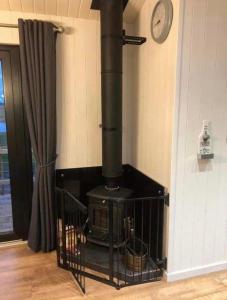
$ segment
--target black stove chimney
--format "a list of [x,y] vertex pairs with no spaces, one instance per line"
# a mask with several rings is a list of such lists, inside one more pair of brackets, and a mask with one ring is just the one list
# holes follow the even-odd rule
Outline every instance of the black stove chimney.
[[102,173],[106,180],[106,190],[115,190],[119,188],[119,184],[118,181],[122,174],[122,59],[123,45],[127,44],[136,45],[142,45],[147,39],[131,36],[126,36],[123,30],[123,12],[129,0],[93,0],[90,8],[100,10],[101,24],[101,68],[102,112]]
[[100,0],[101,34],[101,66],[102,98],[102,157],[103,175],[106,179],[106,185],[107,189],[114,189],[118,187],[118,179],[122,173],[122,53],[123,41],[122,37],[123,27],[123,0]]

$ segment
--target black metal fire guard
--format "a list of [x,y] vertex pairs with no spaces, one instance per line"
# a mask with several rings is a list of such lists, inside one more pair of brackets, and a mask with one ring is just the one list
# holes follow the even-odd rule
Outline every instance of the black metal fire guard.
[[[112,199],[102,200],[102,204],[92,208],[89,213],[89,206],[85,205],[71,193],[63,188],[56,188],[57,216],[57,260],[59,266],[72,272],[84,293],[85,291],[85,278],[88,277],[110,285],[118,289],[128,286],[138,284],[160,280],[163,276],[164,260],[162,260],[163,210],[168,195],[136,198],[132,197],[118,201]],[[94,239],[93,232],[94,228],[96,234]],[[103,236],[98,233],[105,233]]]

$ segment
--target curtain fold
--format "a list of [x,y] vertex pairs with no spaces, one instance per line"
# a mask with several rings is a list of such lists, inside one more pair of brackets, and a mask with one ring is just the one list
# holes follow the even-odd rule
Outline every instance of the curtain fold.
[[54,178],[56,154],[56,34],[54,31],[54,25],[48,22],[18,19],[19,32],[20,50],[22,77],[22,83],[23,97],[28,124],[32,148],[36,162],[36,169],[32,204],[31,219],[29,231],[28,242],[29,247],[34,251],[41,250],[45,252],[52,251],[55,247],[55,241],[56,237],[55,232],[54,199]]

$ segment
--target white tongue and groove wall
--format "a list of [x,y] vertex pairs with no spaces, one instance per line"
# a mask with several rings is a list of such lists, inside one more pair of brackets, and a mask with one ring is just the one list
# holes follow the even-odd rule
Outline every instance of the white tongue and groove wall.
[[155,0],[146,0],[136,20],[133,25],[135,35],[147,37],[147,41],[144,45],[137,47],[133,46],[133,67],[134,81],[132,87],[134,92],[132,102],[133,105],[132,112],[132,165],[169,189],[170,186],[171,158],[171,146],[172,132],[173,112],[176,82],[177,50],[178,30],[179,8],[179,0],[172,0],[174,11],[174,16],[171,30],[167,40],[161,45],[154,42],[151,36],[151,18],[152,12],[157,1]]
[[[169,235],[168,268],[168,280],[173,280],[227,268],[227,147],[227,31],[227,0],[183,0],[181,4],[178,47],[177,89],[174,111],[174,120],[172,162]],[[203,119],[210,121],[211,133],[213,142],[214,160],[208,161],[198,161],[196,156],[198,144],[198,137],[201,131]]]
[[[227,130],[227,1],[223,0],[172,0],[174,8],[173,26],[167,40],[160,46],[151,39],[150,28],[151,15],[157,0],[144,0],[140,2],[142,7],[137,17],[130,14],[126,20],[132,23],[125,25],[128,33],[147,37],[147,43],[140,47],[130,46],[124,47],[124,92],[123,97],[124,113],[123,144],[124,162],[131,164],[169,189],[170,193],[169,223],[166,224],[166,249],[168,249],[168,267],[167,276],[170,281],[215,270],[227,268],[227,195],[226,187],[227,177],[227,146],[226,142]],[[57,38],[57,65],[58,157],[57,168],[68,168],[101,165],[101,131],[99,127],[101,121],[99,20],[95,14],[88,15],[83,9],[82,17],[88,18],[65,17],[47,14],[18,12],[0,11],[0,23],[17,23],[18,18],[42,19],[60,23],[67,28],[66,33]],[[211,121],[215,160],[207,162],[197,162],[197,145],[202,123],[205,119]],[[18,29],[0,28],[0,44],[18,44]],[[132,6],[140,0],[130,0]],[[48,5],[59,1],[47,1]]]

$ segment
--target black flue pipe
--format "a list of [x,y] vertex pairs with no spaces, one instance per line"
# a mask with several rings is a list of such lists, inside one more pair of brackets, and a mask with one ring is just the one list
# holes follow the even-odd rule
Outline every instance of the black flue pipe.
[[103,175],[106,179],[106,185],[107,189],[117,189],[119,184],[119,178],[122,174],[122,63],[123,41],[122,37],[123,31],[123,0],[100,0],[101,24],[101,57],[102,107],[102,171]]

